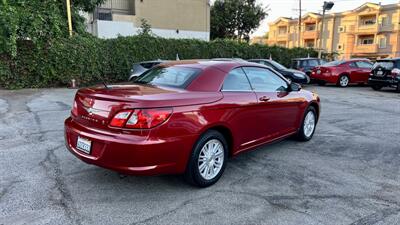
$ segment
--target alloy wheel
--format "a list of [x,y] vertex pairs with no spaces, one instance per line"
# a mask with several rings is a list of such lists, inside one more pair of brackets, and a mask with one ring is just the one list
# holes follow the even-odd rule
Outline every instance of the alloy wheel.
[[207,141],[202,148],[199,154],[198,161],[198,169],[200,174],[203,179],[207,180],[211,180],[217,176],[220,172],[223,166],[224,160],[224,149],[223,145],[219,140],[215,139],[210,139],[212,140]]
[[346,76],[341,76],[340,79],[339,84],[340,82],[340,86],[345,87],[347,86],[349,82],[349,78]]
[[315,127],[316,123],[315,125],[316,120],[315,119],[315,115],[313,111],[309,111],[306,116],[304,120],[304,122],[303,126],[304,134],[307,138],[311,136],[313,134]]

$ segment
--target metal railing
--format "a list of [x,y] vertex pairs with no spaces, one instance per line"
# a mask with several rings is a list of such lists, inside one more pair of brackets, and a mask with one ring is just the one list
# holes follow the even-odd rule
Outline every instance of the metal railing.
[[101,5],[97,7],[94,13],[94,17],[95,19],[104,20],[112,20],[112,14],[131,15],[135,15],[135,0],[108,0]]

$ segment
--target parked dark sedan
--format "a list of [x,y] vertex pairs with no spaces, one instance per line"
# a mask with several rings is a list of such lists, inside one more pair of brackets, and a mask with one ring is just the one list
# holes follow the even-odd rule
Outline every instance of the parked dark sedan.
[[292,69],[289,69],[284,66],[273,60],[265,59],[250,59],[249,62],[252,62],[262,64],[272,68],[273,69],[280,73],[287,79],[290,81],[295,81],[293,82],[299,83],[306,84],[310,82],[310,79],[308,75],[301,71]]
[[294,69],[299,70],[305,73],[309,76],[310,76],[313,69],[317,66],[319,66],[325,64],[326,62],[325,60],[317,58],[294,58],[296,59],[292,59],[292,61],[291,68]]
[[167,60],[156,60],[154,61],[146,61],[133,64],[128,81],[132,81],[143,73],[157,65],[158,65],[164,62],[167,62]]
[[400,92],[400,58],[396,58],[394,59],[385,59],[377,60],[372,69],[368,82],[374,90],[379,90],[384,87],[392,87],[396,88],[397,92]]

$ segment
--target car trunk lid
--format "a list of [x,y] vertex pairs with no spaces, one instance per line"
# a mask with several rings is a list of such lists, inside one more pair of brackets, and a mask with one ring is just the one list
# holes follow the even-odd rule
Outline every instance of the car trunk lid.
[[218,92],[193,92],[182,89],[177,89],[165,87],[160,87],[149,85],[141,85],[123,84],[121,85],[111,85],[107,88],[103,86],[97,86],[89,88],[80,89],[77,93],[75,98],[75,102],[77,109],[77,114],[75,118],[78,122],[87,126],[92,126],[100,128],[108,127],[108,125],[116,113],[124,109],[152,108],[173,107],[211,103],[219,100],[222,98],[222,94]]

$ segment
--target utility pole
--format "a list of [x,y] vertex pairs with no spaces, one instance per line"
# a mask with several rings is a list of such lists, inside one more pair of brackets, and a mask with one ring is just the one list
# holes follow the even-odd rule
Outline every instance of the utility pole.
[[331,10],[334,5],[334,3],[330,1],[331,2],[326,2],[325,0],[323,7],[323,12],[322,16],[321,29],[319,37],[319,43],[318,58],[321,58],[322,54],[322,41],[324,33],[324,29],[325,13],[327,10]]
[[69,36],[72,36],[72,24],[71,11],[71,7],[70,0],[66,0],[67,13],[68,21],[68,26]]
[[299,0],[299,12],[298,27],[298,47],[300,47],[301,43],[301,25],[302,11],[302,7],[301,0]]

